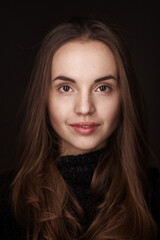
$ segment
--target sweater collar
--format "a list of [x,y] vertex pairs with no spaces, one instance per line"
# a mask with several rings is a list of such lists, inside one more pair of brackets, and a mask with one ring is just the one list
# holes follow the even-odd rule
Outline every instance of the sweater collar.
[[67,183],[71,185],[78,184],[90,185],[92,179],[93,173],[95,169],[99,158],[100,158],[101,154],[105,152],[105,148],[102,148],[102,149],[86,153],[85,154],[73,155],[60,156],[57,160],[57,166],[62,176]]

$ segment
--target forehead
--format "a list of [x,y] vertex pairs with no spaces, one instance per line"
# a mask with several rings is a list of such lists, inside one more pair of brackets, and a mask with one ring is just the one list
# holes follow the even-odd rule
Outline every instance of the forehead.
[[66,43],[59,48],[56,52],[53,57],[52,64],[52,75],[62,74],[69,74],[77,76],[85,74],[89,75],[94,74],[116,74],[117,70],[115,59],[115,58],[112,52],[108,46],[104,43],[100,41],[90,40],[86,41],[82,40],[74,40],[76,41],[71,41]]

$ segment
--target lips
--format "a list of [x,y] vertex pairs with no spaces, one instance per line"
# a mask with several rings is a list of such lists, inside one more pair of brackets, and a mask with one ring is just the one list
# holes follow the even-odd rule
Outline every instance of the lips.
[[78,133],[82,135],[87,135],[91,134],[96,131],[98,127],[100,124],[93,122],[80,122],[78,123],[70,124],[71,127]]
[[78,123],[70,124],[70,126],[85,127],[83,128],[88,127],[99,126],[100,124],[93,122],[80,122]]

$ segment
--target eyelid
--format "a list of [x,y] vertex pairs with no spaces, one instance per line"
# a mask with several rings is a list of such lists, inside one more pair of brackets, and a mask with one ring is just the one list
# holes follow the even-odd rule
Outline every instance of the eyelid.
[[[70,84],[66,83],[60,83],[62,84],[58,85],[57,89],[59,89],[57,90],[63,93],[71,92],[71,89],[73,90],[73,89],[70,85],[72,84],[68,83]],[[99,84],[98,86],[96,86],[95,90],[96,90],[101,87],[104,86],[109,88],[109,91],[113,90],[112,89],[111,85],[107,83],[103,83]],[[61,88],[67,86],[70,88],[70,90],[66,92],[64,91],[60,91]],[[99,91],[102,92],[109,92],[107,91]]]
[[105,84],[101,84],[95,88],[97,89],[103,86],[108,87],[111,91],[112,89],[112,88],[110,84],[104,83]]
[[98,84],[97,88],[101,86],[106,86],[111,87],[111,84],[107,83],[100,83],[102,84]]
[[63,93],[71,92],[70,91],[70,90],[66,92],[64,91],[60,91],[61,88],[66,86],[73,90],[71,86],[68,84],[64,83],[60,85],[59,85],[57,89],[59,89],[57,90]]

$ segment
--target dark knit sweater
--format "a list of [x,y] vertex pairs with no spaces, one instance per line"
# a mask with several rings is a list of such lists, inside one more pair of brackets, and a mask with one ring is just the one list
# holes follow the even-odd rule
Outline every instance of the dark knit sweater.
[[[104,151],[104,149],[96,151],[84,154],[81,154],[77,156],[62,156],[57,160],[58,168],[61,174],[83,209],[85,214],[85,218],[82,225],[85,231],[93,220],[97,212],[94,209],[97,203],[91,197],[89,191],[90,184],[92,179],[93,173],[95,169],[99,158]],[[1,190],[0,199],[0,240],[25,240],[25,232],[21,231],[19,227],[11,214],[10,207],[10,197],[9,199],[10,193],[9,188],[3,186],[3,190]],[[160,227],[160,203],[159,205],[160,197],[160,178],[155,169],[151,169],[150,173],[150,177],[153,187],[153,191],[151,194],[151,200],[150,207],[152,214]],[[0,179],[0,185],[3,182],[11,181],[13,175],[5,177],[2,175]],[[156,239],[159,240],[160,238]]]
[[62,156],[58,159],[58,169],[74,195],[83,209],[84,210],[85,218],[82,223],[84,230],[86,230],[93,220],[96,214],[96,210],[95,208],[97,203],[95,199],[91,196],[89,191],[92,178],[95,169],[99,158],[104,152],[104,148],[99,150],[88,153],[75,156],[74,155]]

